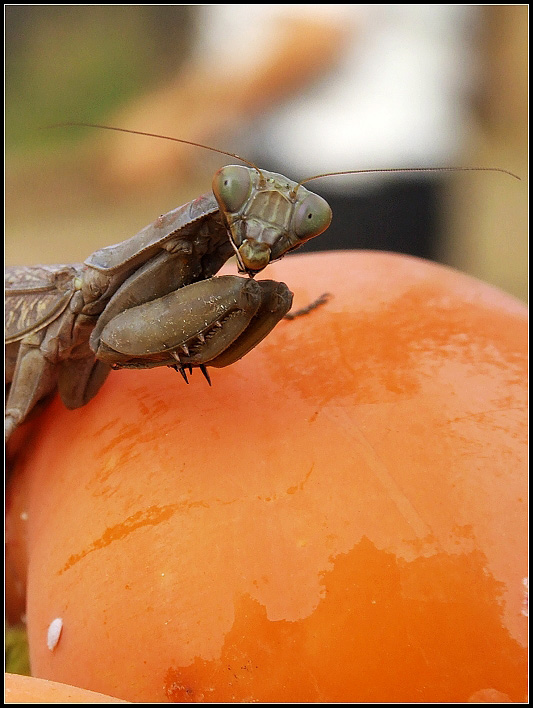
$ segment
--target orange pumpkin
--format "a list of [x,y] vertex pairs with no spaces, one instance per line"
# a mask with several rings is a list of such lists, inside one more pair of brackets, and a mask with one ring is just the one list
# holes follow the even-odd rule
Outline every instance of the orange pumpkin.
[[[331,300],[298,319],[281,322],[267,339],[236,365],[212,372],[212,388],[196,373],[188,386],[170,369],[113,372],[97,397],[83,409],[68,412],[56,399],[41,417],[28,454],[16,464],[11,488],[18,489],[17,514],[22,505],[28,558],[27,617],[33,674],[135,701],[154,702],[447,702],[525,700],[527,681],[525,582],[527,567],[527,444],[526,431],[527,319],[525,306],[491,287],[442,266],[403,256],[368,251],[293,256],[269,267],[264,276],[285,281],[295,293],[295,307],[302,307],[327,290]],[[47,647],[47,630],[55,618],[62,618],[62,632],[53,650]]]
[[17,703],[21,704],[34,703],[126,703],[124,701],[98,693],[59,683],[42,679],[14,674],[5,673],[5,703]]

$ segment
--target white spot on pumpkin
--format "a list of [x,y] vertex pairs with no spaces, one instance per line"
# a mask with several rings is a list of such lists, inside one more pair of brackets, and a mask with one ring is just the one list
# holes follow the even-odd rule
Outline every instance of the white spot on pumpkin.
[[63,620],[60,618],[56,618],[50,623],[47,634],[47,645],[50,651],[53,651],[57,645],[59,641],[63,626]]
[[522,581],[523,588],[524,588],[523,594],[521,614],[528,618],[528,577],[524,577]]

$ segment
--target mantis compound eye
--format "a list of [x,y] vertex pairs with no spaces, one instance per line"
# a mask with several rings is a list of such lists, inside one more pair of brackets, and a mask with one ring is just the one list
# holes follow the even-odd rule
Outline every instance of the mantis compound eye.
[[332,214],[329,204],[321,197],[313,193],[309,193],[296,208],[293,219],[293,230],[300,240],[305,241],[320,234],[326,230],[331,222]]
[[212,185],[213,192],[220,206],[226,211],[234,214],[238,212],[246,202],[250,195],[252,190],[252,182],[250,169],[246,167],[231,165],[222,168],[215,173]]

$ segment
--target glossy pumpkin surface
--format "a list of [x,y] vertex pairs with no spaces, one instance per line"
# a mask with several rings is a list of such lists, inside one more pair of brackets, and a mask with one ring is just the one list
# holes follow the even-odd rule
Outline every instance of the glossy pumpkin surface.
[[[14,530],[8,543],[8,566],[27,557],[27,616],[32,674],[139,702],[448,702],[525,700],[527,685],[525,594],[527,567],[527,315],[525,306],[499,291],[452,270],[410,257],[372,252],[344,252],[290,257],[268,268],[264,276],[286,282],[295,293],[295,307],[303,307],[327,290],[330,301],[294,320],[281,322],[267,339],[236,365],[212,372],[212,388],[195,372],[188,387],[171,369],[113,372],[97,397],[82,409],[67,412],[56,399],[33,428],[26,454],[19,456],[11,483]],[[53,652],[46,645],[47,630],[53,619],[62,618],[63,631]]]

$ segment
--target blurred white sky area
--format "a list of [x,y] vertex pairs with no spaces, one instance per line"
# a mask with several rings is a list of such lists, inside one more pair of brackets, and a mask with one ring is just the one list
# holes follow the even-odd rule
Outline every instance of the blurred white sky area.
[[[478,20],[478,7],[462,5],[394,5],[324,4],[308,5],[224,4],[199,7],[199,35],[196,51],[212,69],[214,78],[219,73],[239,79],[243,64],[249,68],[264,63],[283,21],[305,17],[323,18],[323,22],[336,23],[347,33],[340,61],[319,80],[303,86],[301,92],[272,107],[265,117],[254,121],[253,130],[243,142],[245,154],[277,155],[291,174],[306,175],[345,169],[451,165],[456,160],[468,128],[469,98],[477,79],[473,46]],[[353,177],[330,180],[330,188],[355,188]]]

